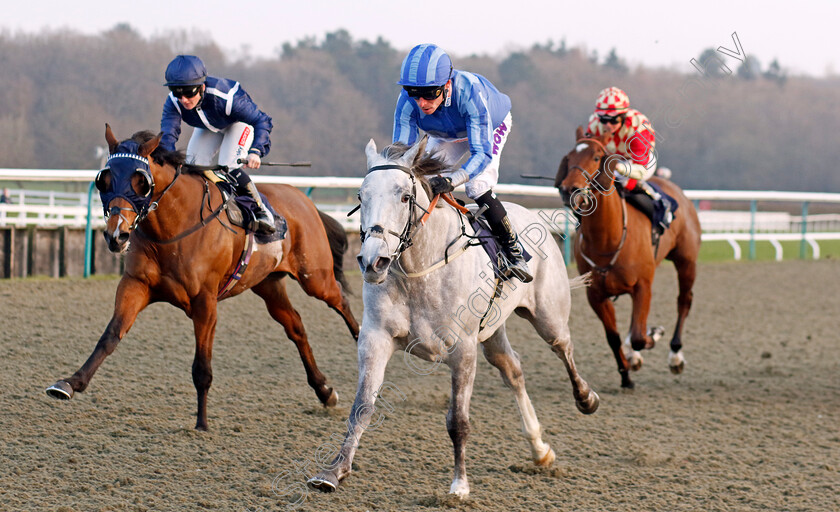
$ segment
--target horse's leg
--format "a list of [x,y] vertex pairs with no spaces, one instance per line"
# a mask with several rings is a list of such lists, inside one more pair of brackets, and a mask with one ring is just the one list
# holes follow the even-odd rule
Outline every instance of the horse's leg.
[[670,342],[669,365],[671,372],[675,374],[681,373],[684,369],[685,361],[682,351],[681,335],[684,326],[684,322],[689,313],[693,298],[693,293],[692,289],[696,274],[696,262],[692,259],[678,259],[674,261],[678,275],[679,290],[678,301],[678,317],[672,340]]
[[591,307],[603,324],[608,343],[614,355],[621,378],[621,388],[633,389],[634,385],[629,375],[629,364],[622,350],[622,342],[621,337],[617,329],[615,311],[613,304],[608,297],[604,297],[594,294],[590,287],[587,291],[587,296]]
[[512,348],[507,338],[504,324],[488,339],[482,343],[483,353],[488,362],[499,370],[503,381],[508,388],[512,389],[521,415],[523,433],[530,445],[532,459],[537,466],[550,466],[555,459],[555,454],[548,444],[542,441],[540,424],[526,390],[519,356]]
[[367,330],[360,336],[357,346],[359,375],[356,396],[346,424],[347,430],[339,453],[329,466],[307,481],[311,486],[325,492],[334,491],[342,480],[351,472],[352,461],[362,433],[368,426],[375,408],[376,395],[384,379],[385,368],[394,350],[393,339],[385,332],[371,332]]
[[449,365],[451,369],[451,392],[450,405],[446,419],[447,429],[453,443],[454,457],[454,476],[449,492],[456,495],[460,498],[464,498],[469,494],[470,489],[466,471],[465,452],[467,439],[470,431],[469,416],[469,409],[476,368],[476,346],[472,343],[460,343],[458,347],[450,356]]
[[359,332],[360,328],[351,310],[341,285],[334,279],[325,279],[301,276],[300,281],[301,288],[309,295],[325,302],[328,306],[339,314],[345,322],[354,339],[358,341]]
[[293,307],[287,295],[284,278],[271,276],[251,289],[263,299],[269,312],[273,319],[283,325],[287,336],[295,343],[304,366],[308,383],[315,391],[320,401],[326,406],[334,406],[338,400],[338,395],[332,388],[327,386],[327,379],[318,368],[307,337],[300,315]]
[[208,427],[206,410],[207,396],[213,379],[211,363],[213,344],[217,319],[217,299],[214,293],[204,293],[191,300],[190,315],[193,321],[196,344],[196,350],[192,368],[192,375],[197,394],[197,418],[195,429],[205,431]]
[[150,303],[150,291],[146,284],[125,276],[119,283],[116,294],[114,314],[92,353],[84,364],[68,379],[60,380],[55,384],[46,389],[46,393],[53,398],[62,399],[70,399],[76,391],[81,392],[85,390],[94,374],[105,358],[114,351],[119,342],[130,329],[139,313]]
[[631,340],[631,347],[635,350],[652,349],[655,345],[655,340],[648,334],[646,326],[647,318],[650,310],[651,296],[651,282],[647,280],[641,279],[635,285],[631,294],[632,298],[632,310],[630,334]]
[[644,360],[642,354],[638,351],[634,350],[631,345],[631,334],[629,331],[625,337],[622,345],[622,349],[631,371],[639,371],[643,365]]

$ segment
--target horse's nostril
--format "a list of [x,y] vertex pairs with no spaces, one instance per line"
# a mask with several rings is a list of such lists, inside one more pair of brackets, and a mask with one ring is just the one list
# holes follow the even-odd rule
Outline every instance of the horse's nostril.
[[130,236],[130,233],[126,232],[121,232],[118,236],[118,241],[121,243],[127,242]]
[[389,265],[391,260],[390,261],[390,258],[379,257],[374,264],[374,269],[376,272],[380,272],[386,269]]

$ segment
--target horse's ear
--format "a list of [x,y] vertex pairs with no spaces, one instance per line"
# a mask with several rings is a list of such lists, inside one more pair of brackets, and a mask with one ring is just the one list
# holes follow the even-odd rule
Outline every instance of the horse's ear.
[[578,126],[576,132],[576,141],[580,140],[584,138],[584,133],[583,128],[582,126]]
[[109,147],[109,153],[113,153],[119,143],[117,139],[114,135],[109,124],[106,122],[106,128],[105,137]]
[[422,155],[427,143],[428,136],[424,136],[421,140],[417,142],[400,158],[399,163],[404,166],[409,167],[413,167],[418,155]]
[[426,133],[418,143],[417,146],[419,146],[413,162],[415,165],[422,158],[425,153],[425,150],[427,146],[429,137]]
[[151,154],[158,146],[163,135],[161,131],[157,136],[142,144],[138,150],[138,154],[144,158],[148,158]]
[[367,164],[368,168],[372,167],[373,160],[378,156],[377,148],[375,142],[372,137],[367,144],[365,148],[365,152],[367,160]]
[[554,187],[559,189],[563,181],[568,173],[568,154],[562,159],[554,181]]

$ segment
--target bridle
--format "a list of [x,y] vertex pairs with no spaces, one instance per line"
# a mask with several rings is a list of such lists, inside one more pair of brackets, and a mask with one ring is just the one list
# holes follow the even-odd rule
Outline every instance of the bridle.
[[[170,189],[181,174],[180,166],[176,168],[174,178],[161,192],[156,200],[152,200],[155,193],[155,181],[150,169],[148,158],[129,152],[121,152],[110,155],[104,168],[98,173],[94,181],[103,201],[104,216],[106,221],[113,215],[117,215],[129,226],[129,230],[135,230],[140,222],[147,218],[150,212],[156,210],[160,201],[166,193]],[[118,191],[112,166],[117,163],[121,167],[132,162],[136,165],[142,165],[133,169],[133,173],[119,178],[127,183],[121,183]],[[143,195],[136,194],[131,185],[133,174],[141,174],[150,191]],[[108,208],[111,202],[118,198],[123,199],[130,204],[132,208],[120,207],[116,206]],[[106,172],[111,173],[111,186],[105,190],[103,180]],[[127,218],[123,215],[122,211],[131,211],[136,215],[133,222],[129,223]]]
[[[627,212],[626,201],[620,197],[622,206],[622,235],[618,246],[616,250],[610,253],[600,254],[603,256],[613,255],[608,264],[604,267],[599,266],[583,252],[583,234],[582,229],[579,233],[580,253],[582,258],[599,274],[604,275],[611,269],[617,260],[626,240],[627,234]],[[577,165],[568,167],[571,169],[578,169],[586,178],[587,185],[579,189],[585,197],[591,198],[592,194],[590,185],[589,172]],[[608,153],[607,149],[599,140],[591,138],[584,138],[577,141],[578,144],[585,142],[591,142],[597,145],[603,150],[605,157]],[[606,167],[607,163],[606,157],[602,166]]]
[[[586,176],[586,181],[587,185],[579,189],[584,197],[591,198],[592,194],[590,185],[589,172],[581,167],[577,165],[569,166],[569,170],[578,169],[585,178]],[[603,150],[605,157],[608,153],[607,149],[599,140],[592,138],[586,138],[577,140],[577,144],[580,144],[584,142],[591,142],[598,146]]]
[[[388,233],[394,236],[398,239],[398,243],[393,252],[390,252],[389,257],[394,260],[398,259],[404,251],[413,245],[412,238],[417,228],[423,224],[430,211],[417,204],[416,197],[417,179],[412,168],[397,164],[384,164],[369,168],[367,172],[370,173],[375,171],[393,169],[400,170],[406,173],[410,177],[412,185],[412,190],[408,200],[409,210],[409,216],[401,233],[398,233],[392,230],[387,230]],[[383,240],[387,248],[389,243],[385,235],[385,229],[380,225],[372,225],[368,231],[360,230],[360,239],[362,244],[369,237],[379,238]],[[356,212],[361,206],[361,204],[348,213],[348,216]],[[423,215],[418,218],[418,210],[422,211]]]
[[[401,233],[390,230],[386,231],[399,239],[396,249],[388,254],[394,263],[392,270],[406,278],[421,277],[449,263],[462,254],[473,244],[468,242],[450,256],[450,249],[462,237],[473,238],[466,234],[466,227],[463,220],[463,215],[458,215],[461,226],[460,234],[446,246],[443,259],[423,270],[416,272],[407,272],[403,269],[399,260],[404,251],[413,245],[412,239],[418,229],[424,225],[440,198],[465,215],[469,211],[454,201],[448,194],[440,194],[433,197],[427,210],[417,203],[416,198],[417,179],[413,169],[397,164],[386,164],[372,167],[367,172],[391,169],[400,170],[408,174],[412,182],[412,190],[408,199],[409,209],[409,216]],[[379,225],[373,225],[367,232],[360,229],[361,244],[369,237],[381,238],[390,251],[384,228]],[[348,213],[348,217],[357,211],[361,207],[361,203]],[[424,212],[420,216],[418,210]]]

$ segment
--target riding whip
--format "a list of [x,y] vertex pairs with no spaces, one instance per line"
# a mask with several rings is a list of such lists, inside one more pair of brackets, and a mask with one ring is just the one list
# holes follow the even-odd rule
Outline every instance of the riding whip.
[[[282,162],[261,162],[261,166],[272,166],[301,167],[311,167],[312,163],[309,161],[303,161],[299,162],[290,163]],[[242,164],[246,163],[247,159],[239,158],[236,163]]]

